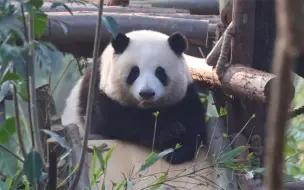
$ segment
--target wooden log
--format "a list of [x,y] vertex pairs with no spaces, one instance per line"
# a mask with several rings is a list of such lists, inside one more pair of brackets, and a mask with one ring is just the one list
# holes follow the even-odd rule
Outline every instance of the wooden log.
[[[104,6],[103,11],[103,13],[111,12],[114,13],[127,13],[141,15],[145,16],[145,14],[148,16],[160,16],[177,18],[192,19],[205,20],[209,20],[210,23],[217,23],[221,22],[220,17],[217,15],[190,15],[190,11],[182,9],[166,8],[151,7],[143,6],[137,6],[133,5],[131,6],[126,7],[114,6]],[[78,5],[74,3],[66,3],[66,4],[70,9],[73,12],[91,12],[98,11],[98,9],[96,5],[90,4],[82,5]],[[47,12],[67,12],[67,10],[63,7],[58,7],[51,9],[51,7],[52,3],[46,2],[45,2],[41,8],[42,11]]]
[[[205,21],[191,19],[171,18],[170,19],[165,17],[161,18],[155,18],[151,16],[139,16],[135,14],[126,14],[122,13],[118,14],[110,13],[104,13],[105,16],[111,16],[115,19],[119,26],[121,32],[125,33],[133,30],[144,29],[153,29],[170,35],[171,34],[177,31],[181,32],[190,40],[191,44],[199,45],[203,45],[206,43],[206,39],[208,32],[209,22],[204,20]],[[58,27],[58,22],[53,22],[49,23],[51,29],[47,29],[42,39],[48,39],[61,40],[66,39],[66,41],[81,42],[87,42],[92,39],[94,39],[96,21],[97,17],[97,13],[93,12],[89,13],[77,13],[72,16],[68,12],[64,12],[58,13],[48,12],[47,14],[52,21],[57,20],[66,23],[68,26],[68,35],[65,35],[61,27]],[[103,25],[102,31],[103,29],[102,41],[109,41],[111,36],[109,32],[108,33]]]
[[[232,95],[236,96],[240,98],[246,98],[250,100],[256,100],[263,103],[267,103],[269,99],[270,91],[270,87],[276,79],[275,75],[254,69],[238,65],[234,65],[227,69],[223,77],[222,81],[222,85],[215,72],[212,68],[212,66],[208,66],[205,59],[198,58],[190,56],[186,56],[186,60],[193,77],[198,83],[199,87],[207,87],[212,90],[221,89],[225,92]],[[294,95],[294,86],[292,95]]]
[[130,1],[130,5],[135,4],[141,5],[144,4],[151,4],[153,8],[154,7],[158,7],[171,8],[185,9],[189,10],[191,14],[204,15],[219,15],[219,5],[218,1],[214,0],[190,0],[192,1],[186,0],[150,0],[140,1],[132,0],[134,1]]
[[[122,13],[173,13],[189,13],[189,11],[188,10],[172,8],[159,8],[146,6],[140,5],[142,6],[131,5],[127,7],[115,6],[104,6],[103,8],[103,12]],[[72,12],[79,11],[94,11],[98,12],[98,5],[90,4],[83,5],[79,5],[75,3],[65,3],[70,9]],[[52,3],[48,2],[45,2],[41,8],[42,11],[47,12],[66,12],[66,9],[62,7],[58,7],[51,9],[51,7]]]
[[[88,57],[92,57],[92,51],[94,39],[97,13],[76,13],[72,16],[66,12],[55,13],[53,12],[48,12],[49,17],[50,19],[48,28],[44,35],[40,39],[44,41],[51,41],[60,51],[72,53],[75,55],[79,55]],[[182,32],[189,40],[189,44],[192,46],[205,46],[208,35],[211,39],[214,35],[216,28],[216,24],[209,24],[208,20],[186,19],[179,18],[159,17],[147,16],[139,15],[141,16],[122,13],[121,14],[109,13],[104,13],[104,15],[111,16],[115,19],[118,24],[121,31],[125,33],[137,29],[153,29],[165,33],[169,35],[177,31]],[[102,42],[100,52],[104,51],[103,50],[110,41],[111,35],[103,25],[102,29],[103,33],[101,40]],[[61,21],[67,24],[68,31],[68,35],[65,34],[60,24],[55,20]]]
[[300,182],[289,182],[283,183],[284,189],[285,190],[304,190],[304,182],[302,181],[298,181]]
[[188,13],[147,13],[135,12],[133,13],[124,13],[124,15],[128,15],[147,16],[151,16],[157,18],[167,17],[172,18],[190,19],[201,20],[205,21],[209,21],[209,23],[215,24],[221,22],[220,17],[216,15],[191,15]]
[[[210,24],[211,23],[216,24],[216,23],[220,23],[221,21],[218,15],[191,15],[187,13],[172,13],[174,14],[166,13],[145,13],[149,16],[164,17],[176,18],[189,19],[204,20],[208,20]],[[135,13],[139,15],[145,15],[142,13]]]
[[[103,13],[127,13],[140,15],[147,16],[161,16],[173,18],[195,19],[202,20],[209,20],[210,23],[217,23],[221,22],[220,17],[217,15],[190,15],[190,11],[182,9],[167,8],[149,7],[141,5],[139,6],[133,5],[131,6],[126,7],[114,6],[104,6],[103,11]],[[97,13],[98,9],[97,6],[93,4],[79,5],[78,5],[74,3],[66,3],[66,4],[70,9],[73,12],[92,12],[96,11]],[[46,2],[45,2],[41,8],[42,11],[47,12],[67,12],[66,8],[61,7],[57,7],[52,9],[51,8],[52,3]]]
[[104,1],[104,5],[105,4],[109,6],[128,6],[129,4],[129,0],[108,0]]

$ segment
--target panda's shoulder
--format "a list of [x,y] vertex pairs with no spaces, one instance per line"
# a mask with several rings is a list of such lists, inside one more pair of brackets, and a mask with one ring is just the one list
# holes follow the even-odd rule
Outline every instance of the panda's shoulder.
[[[89,70],[84,71],[83,75],[79,84],[79,105],[80,107],[85,109],[86,107],[89,90],[90,83],[90,79],[93,71],[92,69],[87,69]],[[100,91],[99,87],[100,75],[99,71],[100,67],[98,63],[97,69],[95,70],[96,74],[96,77],[94,90],[95,92]],[[96,94],[101,94],[99,93],[98,93]]]

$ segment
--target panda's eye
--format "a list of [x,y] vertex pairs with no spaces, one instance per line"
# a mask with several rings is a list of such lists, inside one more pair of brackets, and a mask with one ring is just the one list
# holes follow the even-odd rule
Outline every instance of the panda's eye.
[[155,71],[155,73],[156,77],[160,80],[163,85],[166,86],[168,82],[168,78],[166,73],[164,69],[162,67],[158,67]]
[[138,67],[137,66],[133,66],[131,69],[126,81],[128,85],[132,85],[137,78],[138,78],[140,71]]

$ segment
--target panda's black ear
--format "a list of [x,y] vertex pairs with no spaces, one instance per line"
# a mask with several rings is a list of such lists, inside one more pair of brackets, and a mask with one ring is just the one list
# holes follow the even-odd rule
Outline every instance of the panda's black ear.
[[168,41],[169,45],[174,52],[178,55],[181,55],[183,52],[187,50],[188,44],[187,40],[185,36],[178,32],[174,33],[168,38]]
[[111,43],[112,47],[113,47],[116,54],[120,54],[124,52],[128,45],[130,40],[125,34],[120,33],[115,37],[117,38],[112,38]]

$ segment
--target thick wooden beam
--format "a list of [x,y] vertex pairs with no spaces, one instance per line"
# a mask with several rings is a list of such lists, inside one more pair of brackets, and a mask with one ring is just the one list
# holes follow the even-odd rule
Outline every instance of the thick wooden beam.
[[[120,31],[125,33],[133,30],[144,29],[153,29],[167,34],[171,34],[177,31],[182,32],[189,40],[191,44],[196,45],[204,45],[206,42],[206,38],[208,33],[209,21],[205,20],[186,19],[176,18],[172,18],[162,17],[162,18],[146,15],[142,15],[122,13],[117,14],[113,13],[104,13],[105,16],[111,16],[115,19],[119,26]],[[51,21],[49,24],[51,28],[46,31],[42,39],[67,40],[88,42],[90,39],[94,39],[95,28],[97,16],[97,12],[83,13],[76,13],[72,16],[67,12],[53,13],[55,12],[47,12],[48,15]],[[58,22],[54,21],[60,21],[67,24],[68,32],[67,36],[64,32],[61,27],[58,27]],[[102,40],[106,41],[110,39],[110,33],[106,31],[105,27],[103,25],[103,35]]]
[[[227,69],[224,75],[221,83],[218,78],[216,73],[212,68],[212,66],[208,66],[205,59],[198,58],[190,56],[186,56],[186,60],[193,77],[198,83],[199,86],[203,87],[207,87],[212,90],[221,89],[225,92],[232,95],[236,96],[239,98],[245,98],[251,100],[255,100],[266,104],[269,100],[270,91],[270,87],[276,79],[275,75],[261,71],[251,68],[246,67],[239,65],[234,65]],[[294,94],[294,87],[293,89],[293,96]]]
[[172,8],[185,9],[189,10],[191,14],[202,15],[219,15],[219,4],[217,0],[190,0],[192,1],[186,0],[147,0],[143,1],[137,0],[133,0],[129,2],[131,3],[129,4],[147,5],[145,4],[151,5],[154,7]]
[[[76,13],[72,16],[67,12],[47,12],[49,19],[48,29],[41,38],[42,41],[50,41],[61,51],[83,56],[91,58],[94,39],[97,14],[96,12],[82,13]],[[125,33],[137,29],[153,29],[165,33],[169,35],[177,31],[181,32],[188,38],[190,46],[194,46],[204,47],[207,43],[207,38],[215,38],[215,31],[217,28],[217,24],[209,24],[209,20],[175,18],[159,16],[150,16],[144,13],[135,14],[127,13],[103,13],[107,16],[111,16],[115,19],[119,26],[120,31]],[[100,52],[102,51],[109,42],[111,38],[111,35],[103,25],[102,30],[103,34],[101,40],[102,42]],[[67,33],[65,33],[58,21],[66,23]]]
[[[127,6],[129,5],[129,1],[131,0],[107,0],[103,2],[105,3],[104,4],[108,5],[109,6]],[[99,4],[98,0],[97,3],[98,4]]]
[[232,21],[234,26],[235,36],[232,40],[232,49],[231,64],[240,64],[248,66],[252,66],[253,52],[254,32],[255,20],[254,18],[255,14],[255,1],[251,0],[252,1],[244,0],[233,0],[233,8]]
[[[143,5],[139,6],[133,5],[131,5],[127,7],[115,6],[104,6],[103,8],[103,12],[110,13],[161,13],[189,13],[189,11],[184,9],[166,8],[159,8],[148,6]],[[65,4],[69,7],[72,12],[79,11],[94,11],[98,12],[98,6],[93,4],[89,4],[89,3],[84,5],[73,3],[67,3]],[[47,12],[66,12],[66,8],[62,7],[51,8],[52,3],[48,2],[45,2],[41,8],[42,11]]]

